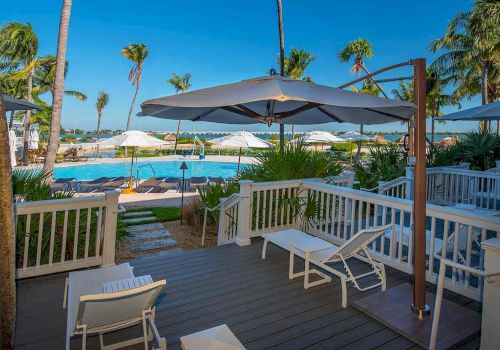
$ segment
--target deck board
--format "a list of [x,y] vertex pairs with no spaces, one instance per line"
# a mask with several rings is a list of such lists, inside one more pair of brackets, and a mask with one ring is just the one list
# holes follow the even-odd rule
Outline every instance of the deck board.
[[[341,308],[340,284],[335,277],[332,282],[304,290],[301,279],[288,280],[288,253],[274,246],[269,246],[266,261],[259,258],[263,242],[257,238],[251,246],[239,247],[234,244],[173,254],[160,254],[131,261],[136,275],[150,274],[154,280],[167,279],[167,285],[157,304],[156,322],[161,335],[166,337],[169,350],[180,349],[179,337],[226,322],[247,349],[306,349],[313,350],[336,349],[418,349],[418,346],[352,307]],[[63,289],[66,273],[18,281],[18,312],[16,338],[16,349],[63,349],[64,343],[66,316],[62,306]],[[407,282],[408,276],[394,269],[387,268],[388,288]],[[480,304],[452,293],[449,298],[476,311],[480,309]],[[348,296],[349,303],[367,295],[349,287]],[[105,336],[105,341],[117,339],[139,330],[130,330]],[[97,349],[99,345],[95,336],[89,340],[88,349]],[[472,349],[479,343],[477,338],[463,345],[467,349]],[[80,338],[73,338],[72,349],[80,349]],[[354,264],[354,270],[365,268],[362,264]],[[296,260],[296,268],[301,268],[301,261]],[[129,349],[141,349],[137,346]]]

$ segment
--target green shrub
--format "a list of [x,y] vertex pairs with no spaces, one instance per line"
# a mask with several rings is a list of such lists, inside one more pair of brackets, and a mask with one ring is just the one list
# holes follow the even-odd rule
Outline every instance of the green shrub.
[[308,150],[303,143],[287,144],[282,151],[278,147],[256,156],[257,164],[243,166],[237,177],[241,180],[252,180],[257,182],[270,181],[276,181],[307,178],[322,178],[334,176],[340,174],[343,168],[340,162],[329,154]]
[[335,152],[335,151],[340,152],[349,152],[352,150],[357,150],[357,143],[355,142],[341,142],[337,143],[333,143],[331,147],[331,150]]
[[369,146],[369,152],[365,161],[355,158],[353,160],[353,168],[356,178],[360,183],[359,188],[373,188],[377,186],[379,181],[389,181],[404,176],[407,162],[407,152],[401,147],[395,144],[386,144],[382,145]]
[[51,190],[50,182],[48,181],[49,175],[48,173],[41,170],[25,169],[17,169],[12,172],[12,176],[13,194],[16,201],[32,201],[67,198],[73,197],[74,193],[69,191],[61,191],[55,192]]
[[471,163],[471,168],[483,171],[491,168],[495,166],[495,160],[500,158],[500,136],[488,130],[479,129],[481,130],[471,131],[466,133],[463,138],[450,147],[452,152],[456,153],[459,162],[467,162]]

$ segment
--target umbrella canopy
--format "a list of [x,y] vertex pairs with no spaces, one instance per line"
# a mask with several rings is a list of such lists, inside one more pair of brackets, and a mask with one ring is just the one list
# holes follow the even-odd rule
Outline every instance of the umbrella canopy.
[[344,140],[351,141],[360,141],[371,140],[371,138],[356,131],[350,131],[343,134],[339,136],[339,137]]
[[2,95],[4,101],[3,106],[5,111],[29,110],[40,110],[40,107],[37,106],[29,102],[23,100],[17,99],[11,97],[6,95]]
[[39,139],[39,135],[37,130],[31,130],[30,133],[29,137],[29,141],[28,146],[30,150],[36,150],[38,149]]
[[301,142],[308,143],[323,143],[328,144],[338,142],[344,142],[345,140],[338,137],[328,132],[322,131],[311,131],[313,132],[308,132],[306,133],[301,137],[293,141],[294,142],[303,141]]
[[459,120],[480,121],[500,120],[500,101],[492,103],[483,105],[465,110],[453,113],[443,116],[436,118],[436,120],[446,120],[455,121]]
[[151,147],[155,146],[168,145],[172,144],[172,142],[160,140],[160,139],[150,136],[145,133],[141,131],[135,130],[131,130],[122,133],[122,134],[109,138],[97,143],[98,145],[103,146],[131,147]]
[[271,143],[267,142],[255,136],[251,133],[242,131],[225,136],[207,141],[212,144],[234,148],[270,148],[275,146]]
[[9,140],[10,152],[11,166],[14,167],[17,165],[16,158],[16,151],[17,145],[16,147],[17,139],[15,132],[13,130],[9,130]]
[[229,84],[146,101],[141,104],[142,110],[141,116],[150,116],[167,119],[201,121],[234,124],[249,124],[263,122],[269,125],[273,123],[288,124],[318,124],[332,122],[346,122],[358,124],[377,124],[398,121],[406,121],[413,115],[415,107],[412,103],[387,99],[353,92],[317,84],[275,75],[245,80],[237,83]]

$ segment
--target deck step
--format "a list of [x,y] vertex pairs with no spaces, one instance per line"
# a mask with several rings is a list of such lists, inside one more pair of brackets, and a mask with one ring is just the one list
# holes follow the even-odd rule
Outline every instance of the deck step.
[[161,223],[150,223],[152,224],[136,225],[127,227],[127,232],[132,233],[138,232],[145,231],[155,230],[164,229],[164,225]]
[[133,252],[151,250],[162,248],[165,247],[174,246],[178,243],[173,239],[169,238],[165,238],[167,239],[152,240],[141,242],[136,242],[131,245],[131,251]]
[[151,230],[149,231],[144,231],[137,233],[133,234],[127,238],[130,241],[142,240],[149,239],[153,239],[166,238],[171,236],[171,233],[164,230]]
[[149,215],[150,216],[154,215],[155,214],[151,211],[141,211],[139,212],[127,212],[122,214],[123,217],[127,218],[129,217]]

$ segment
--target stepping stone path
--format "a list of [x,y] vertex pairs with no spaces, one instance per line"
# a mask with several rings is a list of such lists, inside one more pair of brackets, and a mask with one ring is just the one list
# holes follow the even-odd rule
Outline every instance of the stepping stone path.
[[[131,235],[127,238],[131,243],[131,251],[133,252],[153,250],[161,248],[175,246],[177,243],[175,239],[171,238],[171,234],[167,231],[162,223],[151,223],[153,224],[136,225],[130,226],[126,229]],[[133,220],[131,219],[126,219],[121,222],[128,222],[125,220]],[[144,220],[144,218],[140,218],[140,220]]]
[[142,216],[147,215],[152,216],[155,214],[151,211],[142,211],[140,212],[129,212],[123,213],[122,217],[128,218],[126,217]]
[[120,220],[124,223],[135,223],[149,220],[153,220],[156,219],[156,216],[148,216],[144,217],[132,218],[124,219]]

